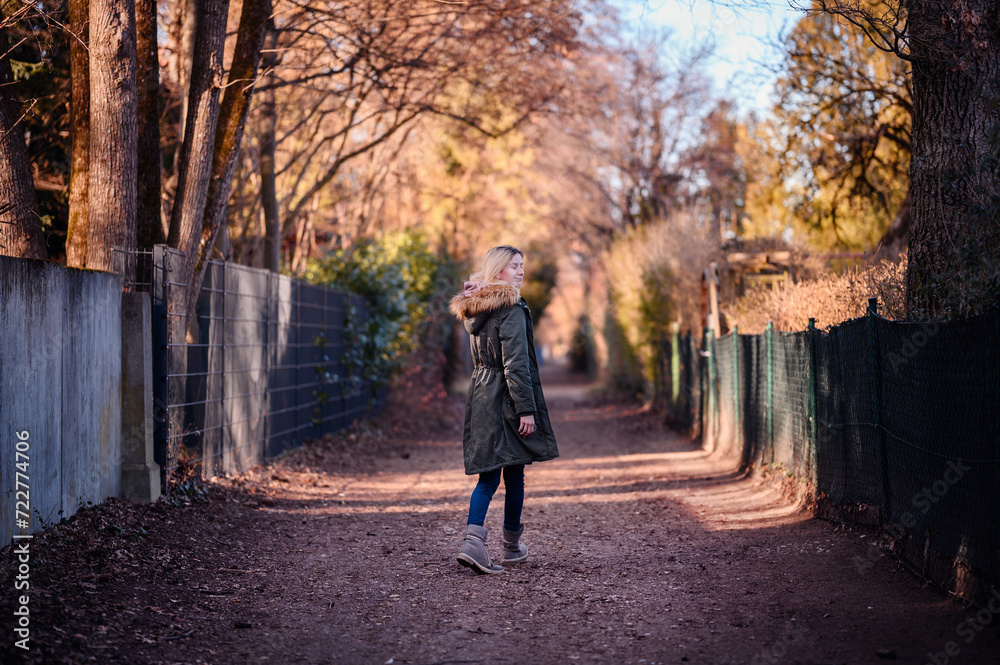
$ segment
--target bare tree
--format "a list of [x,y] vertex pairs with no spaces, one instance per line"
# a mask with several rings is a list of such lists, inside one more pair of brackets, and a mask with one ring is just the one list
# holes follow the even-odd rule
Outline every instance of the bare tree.
[[[183,141],[179,159],[177,187],[168,235],[168,244],[185,253],[183,277],[188,282],[203,269],[203,255],[210,251],[213,242],[205,243],[202,231],[214,150],[214,142],[219,113],[219,99],[224,82],[223,55],[228,7],[228,0],[221,2],[196,2],[195,54],[190,77],[190,101],[184,125]],[[193,313],[198,290],[189,287],[185,311]]]
[[503,6],[479,0],[458,5],[429,1],[371,0],[353,3],[285,2],[276,14],[278,62],[261,87],[264,114],[274,115],[275,187],[270,187],[270,120],[262,116],[261,153],[265,171],[261,189],[276,200],[265,200],[262,205],[273,233],[276,207],[281,221],[281,238],[271,241],[270,248],[290,243],[300,265],[311,249],[297,240],[314,238],[316,216],[332,210],[339,198],[338,180],[346,165],[377,150],[398,151],[399,141],[421,117],[441,117],[473,128],[484,135],[495,136],[511,131],[563,93],[559,63],[575,48],[573,40],[580,18],[569,0]]
[[[200,260],[208,259],[208,248],[214,243],[216,236],[224,225],[234,176],[258,71],[266,32],[272,9],[271,0],[243,0],[235,50],[220,110],[220,116],[216,131],[212,166],[202,231],[203,244],[200,249],[204,254]],[[195,274],[196,284],[200,284],[202,275]]]
[[608,214],[607,234],[668,217],[672,211],[684,206],[692,191],[689,181],[692,164],[692,148],[697,146],[703,117],[709,110],[707,81],[701,67],[709,52],[704,46],[676,53],[674,62],[663,61],[670,33],[660,33],[636,45],[606,42],[593,57],[601,60],[594,63],[586,80],[579,83],[586,92],[580,95],[580,103],[593,107],[578,114],[579,120],[566,124],[566,130],[593,158],[599,166],[577,170],[577,176],[591,181],[601,192]]
[[265,223],[264,256],[264,267],[273,272],[280,272],[281,253],[281,230],[276,183],[275,158],[275,132],[276,124],[275,91],[276,85],[275,68],[278,63],[277,40],[277,32],[272,23],[269,27],[265,43],[264,68],[266,75],[259,113],[260,175],[261,182],[260,191],[261,205]]
[[180,277],[188,286],[184,305],[187,321],[192,316],[210,255],[226,213],[232,183],[257,74],[266,24],[271,14],[271,0],[244,0],[242,7],[234,53],[226,83],[223,87],[223,52],[225,41],[228,3],[199,3],[195,45],[196,58],[192,69],[188,112],[181,151],[176,194],[171,219],[168,243],[184,252],[184,267]]

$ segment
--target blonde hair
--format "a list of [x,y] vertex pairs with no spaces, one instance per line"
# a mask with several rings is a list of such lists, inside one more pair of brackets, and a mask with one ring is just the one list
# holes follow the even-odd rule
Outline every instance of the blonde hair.
[[482,262],[480,271],[471,275],[470,280],[481,285],[493,283],[497,281],[497,277],[502,270],[508,265],[515,255],[520,255],[523,259],[524,254],[518,249],[510,245],[500,245],[492,248],[486,252]]

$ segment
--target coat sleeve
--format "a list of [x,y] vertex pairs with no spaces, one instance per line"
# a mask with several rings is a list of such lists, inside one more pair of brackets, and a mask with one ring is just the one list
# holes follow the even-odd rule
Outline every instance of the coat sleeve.
[[536,410],[531,375],[525,313],[517,306],[508,308],[503,314],[499,326],[502,359],[505,378],[509,393],[513,401],[515,413],[519,415],[533,414]]

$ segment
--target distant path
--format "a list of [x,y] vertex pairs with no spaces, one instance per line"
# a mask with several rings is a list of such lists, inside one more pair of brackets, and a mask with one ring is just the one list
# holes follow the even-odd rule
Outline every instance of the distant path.
[[[496,576],[476,576],[455,562],[473,479],[462,474],[461,445],[453,419],[438,440],[397,440],[368,454],[360,445],[346,459],[330,452],[294,457],[312,469],[279,464],[258,474],[274,498],[213,506],[211,519],[196,511],[172,526],[152,529],[154,547],[183,549],[185,572],[151,570],[148,578],[123,582],[120,593],[129,598],[135,585],[145,589],[142,602],[167,615],[149,614],[161,624],[134,629],[191,637],[104,649],[107,662],[152,663],[479,663],[880,663],[894,656],[895,662],[922,664],[954,640],[961,652],[951,663],[997,663],[1000,641],[992,626],[967,644],[955,632],[967,614],[939,592],[926,588],[883,556],[865,575],[857,572],[852,558],[866,555],[865,539],[795,511],[772,490],[736,476],[731,465],[711,458],[684,439],[660,428],[658,417],[624,405],[596,405],[578,380],[556,368],[545,368],[545,387],[562,458],[528,467],[524,540],[531,550],[528,561]],[[487,520],[494,554],[499,552],[502,489]],[[444,420],[460,418],[458,404]]]

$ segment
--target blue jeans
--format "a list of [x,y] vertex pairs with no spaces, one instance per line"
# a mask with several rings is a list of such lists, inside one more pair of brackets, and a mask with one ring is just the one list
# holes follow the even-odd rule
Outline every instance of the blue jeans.
[[[516,531],[522,526],[520,521],[524,498],[524,465],[507,466],[502,469],[505,491],[504,528],[509,531]],[[471,496],[469,513],[468,524],[483,526],[489,506],[495,492],[499,487],[501,476],[501,468],[493,471],[480,474],[478,482]]]

